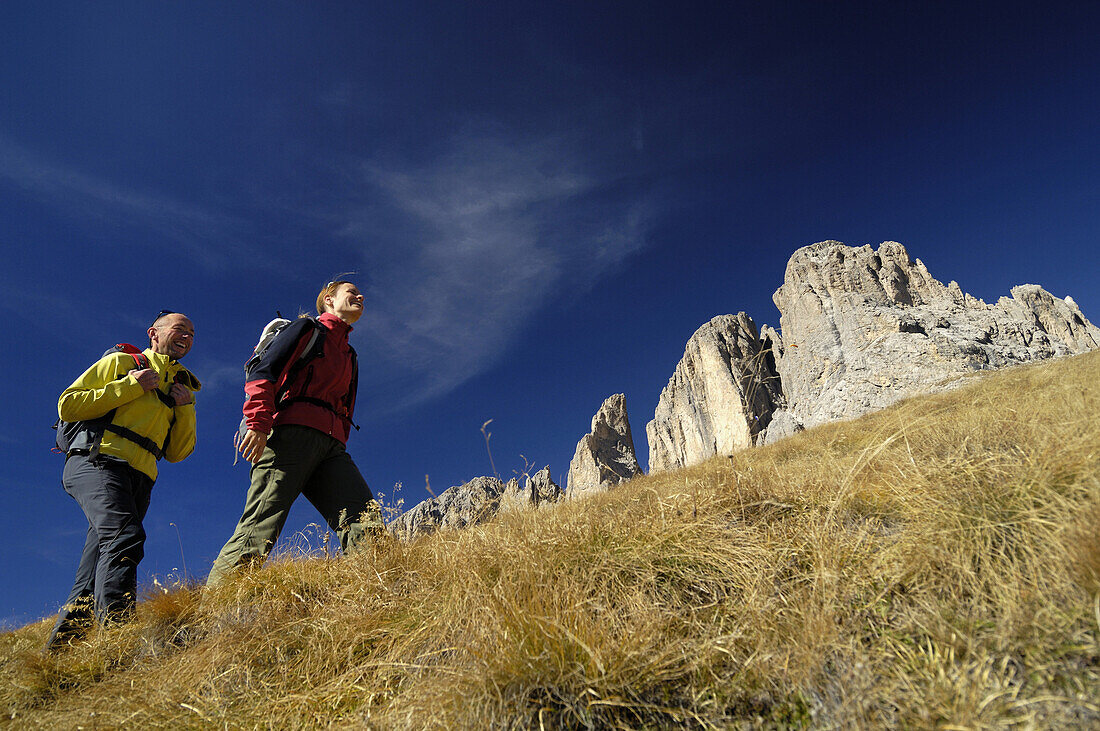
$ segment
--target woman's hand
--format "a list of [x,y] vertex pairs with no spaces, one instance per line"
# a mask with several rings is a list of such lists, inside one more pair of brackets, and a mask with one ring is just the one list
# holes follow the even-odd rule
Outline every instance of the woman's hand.
[[238,448],[242,456],[249,462],[255,464],[259,459],[262,454],[268,439],[268,435],[254,431],[249,429],[241,440]]

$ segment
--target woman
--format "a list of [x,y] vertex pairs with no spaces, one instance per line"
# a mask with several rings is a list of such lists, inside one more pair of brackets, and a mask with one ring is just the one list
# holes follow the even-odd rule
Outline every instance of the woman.
[[[358,372],[355,352],[347,337],[363,312],[363,296],[354,284],[343,280],[331,282],[317,295],[317,318],[302,317],[281,331],[251,370],[245,388],[244,415],[247,429],[239,445],[240,454],[251,463],[251,482],[242,516],[234,532],[217,557],[207,578],[207,587],[217,586],[240,565],[261,565],[278,538],[294,500],[302,493],[318,510],[339,538],[343,551],[353,548],[369,534],[383,529],[380,512],[367,485],[345,448],[353,418]],[[320,338],[308,337],[317,329]]]

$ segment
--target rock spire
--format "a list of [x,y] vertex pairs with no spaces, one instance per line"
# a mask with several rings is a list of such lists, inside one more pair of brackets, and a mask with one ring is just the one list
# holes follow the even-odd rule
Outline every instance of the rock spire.
[[992,305],[963,292],[957,282],[941,283],[898,242],[885,242],[876,250],[869,246],[849,247],[834,240],[799,248],[789,260],[783,283],[772,297],[780,312],[780,332],[764,325],[759,332],[745,313],[716,317],[693,334],[647,428],[651,471],[687,466],[717,454],[771,442],[811,426],[861,415],[906,397],[945,387],[965,373],[1082,352],[1100,347],[1100,330],[1090,323],[1071,298],[1059,299],[1035,284],[1020,285]]
[[570,498],[586,492],[605,490],[641,473],[635,454],[634,443],[629,423],[623,394],[614,394],[605,400],[591,422],[591,432],[583,437],[577,445],[567,476],[567,491]]
[[772,413],[783,401],[770,344],[760,339],[752,317],[742,312],[735,315],[722,315],[703,325],[689,339],[683,356],[660,396],[653,420],[646,427],[649,450],[649,469],[653,472],[695,464],[719,453],[727,454],[753,445],[761,431],[768,426]]

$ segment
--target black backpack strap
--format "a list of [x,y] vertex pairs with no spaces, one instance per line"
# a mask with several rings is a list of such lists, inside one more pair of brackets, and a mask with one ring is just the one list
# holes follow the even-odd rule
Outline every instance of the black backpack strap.
[[152,389],[156,394],[159,400],[169,409],[173,409],[177,406],[175,399],[162,391],[161,391],[159,387]]
[[324,340],[327,335],[327,329],[315,318],[309,317],[312,327],[308,336],[303,336],[309,339],[297,360],[289,365],[286,376],[282,386],[273,398],[276,411],[291,400],[284,399],[285,394],[291,389],[300,372],[306,364],[316,358],[324,356]]
[[347,420],[357,432],[361,429],[351,418],[356,400],[358,383],[358,371],[357,354],[354,348],[349,344],[349,348],[351,355],[353,370],[352,377],[345,403],[345,410],[348,415]]
[[[135,444],[153,455],[157,461],[163,458],[164,452],[154,441],[127,428],[113,423],[109,419],[103,426],[104,431],[109,431]],[[176,405],[175,400],[158,388],[151,389],[166,408],[173,409]],[[151,369],[151,364],[147,356],[142,352],[130,353],[139,369]],[[109,416],[113,417],[114,409]]]
[[[158,388],[151,389],[163,405],[170,409],[174,409],[177,405],[175,399]],[[130,353],[139,369],[148,369],[152,367],[148,358],[142,351],[138,353]]]
[[[358,378],[357,355],[354,349],[349,346],[353,368],[353,374],[348,393],[343,403],[344,413],[340,412],[329,402],[311,396],[298,396],[280,399],[277,395],[276,402],[276,411],[292,403],[309,403],[324,408],[350,424],[357,431],[361,430],[359,426],[355,424],[350,415],[352,406],[355,402]],[[304,353],[300,362],[308,360]],[[323,330],[320,334],[320,339],[325,336]],[[288,374],[287,383],[292,381]],[[318,324],[319,329],[324,327],[318,323]],[[306,349],[308,351],[312,344]],[[284,387],[283,393],[287,391]]]
[[[332,405],[323,399],[307,396],[296,396],[282,400],[278,408],[282,408],[290,404],[297,403],[307,403],[324,408],[338,416],[341,416]],[[347,417],[340,417],[345,419]]]
[[348,415],[341,413],[330,404],[322,399],[306,396],[296,396],[282,401],[279,405],[280,408],[293,403],[307,403],[324,408],[334,414],[339,418],[347,422],[358,431],[360,427],[354,423]]
[[107,423],[104,428],[109,431],[118,435],[149,452],[159,461],[163,456],[163,452],[159,446],[150,439],[138,434],[127,428],[111,423]]
[[[55,451],[67,454],[74,453],[84,453],[93,458],[98,455],[102,434],[106,431],[110,431],[128,440],[149,452],[159,461],[163,456],[163,450],[150,439],[124,427],[111,423],[117,409],[113,409],[107,413],[94,419],[71,422],[65,422],[59,419],[53,426],[57,431]],[[133,358],[138,369],[146,369],[150,367],[149,358],[142,352],[130,352],[121,344],[106,352],[104,356],[117,352],[126,353]],[[174,408],[175,400],[158,389],[154,389],[159,399],[170,408]],[[124,376],[125,372],[116,377]]]

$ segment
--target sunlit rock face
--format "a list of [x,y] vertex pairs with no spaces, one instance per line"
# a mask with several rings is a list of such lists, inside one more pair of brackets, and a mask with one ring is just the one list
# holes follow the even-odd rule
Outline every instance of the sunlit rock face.
[[487,521],[497,514],[505,485],[495,477],[478,477],[462,485],[452,487],[437,496],[422,502],[399,516],[388,527],[401,536],[409,538],[433,532],[441,528],[462,528]]
[[641,473],[636,457],[634,445],[623,394],[614,394],[606,399],[592,420],[590,433],[584,436],[577,445],[567,476],[567,492],[570,497],[576,497],[584,493],[604,490]]
[[934,278],[919,259],[913,260],[901,244],[893,242],[855,248],[831,240],[798,249],[788,262],[784,282],[772,297],[780,311],[781,341],[775,351],[789,418],[785,417],[788,429],[853,417],[881,408],[904,397],[933,390],[966,373],[1087,351],[1100,346],[1100,331],[1087,320],[1071,298],[1058,299],[1037,285],[1020,285],[992,306],[963,292],[955,281],[945,285]]
[[772,414],[782,402],[770,341],[761,339],[753,319],[743,312],[716,317],[698,329],[688,341],[684,354],[660,397],[653,420],[646,426],[650,473],[698,463],[716,454],[727,454],[753,445],[761,431],[768,426]]

